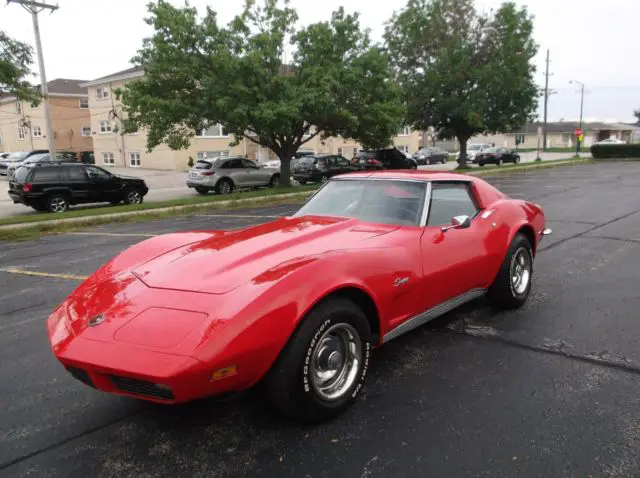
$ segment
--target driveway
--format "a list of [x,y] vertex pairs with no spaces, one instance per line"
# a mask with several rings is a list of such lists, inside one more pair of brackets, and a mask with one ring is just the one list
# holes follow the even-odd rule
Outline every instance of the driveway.
[[486,179],[510,196],[540,202],[554,231],[541,245],[536,260],[532,294],[523,309],[497,313],[481,299],[389,343],[373,353],[366,386],[357,403],[342,417],[317,427],[298,427],[274,412],[256,389],[232,401],[207,400],[180,406],[161,406],[100,393],[74,380],[52,357],[46,338],[45,318],[79,282],[73,276],[89,274],[119,251],[151,235],[190,229],[233,229],[261,223],[292,212],[294,206],[203,212],[199,215],[137,224],[115,224],[29,242],[0,245],[0,300],[0,465],[0,476],[15,477],[39,476],[270,477],[497,477],[636,477],[640,468],[640,295],[637,288],[640,265],[640,162],[576,165],[559,169],[497,175]]

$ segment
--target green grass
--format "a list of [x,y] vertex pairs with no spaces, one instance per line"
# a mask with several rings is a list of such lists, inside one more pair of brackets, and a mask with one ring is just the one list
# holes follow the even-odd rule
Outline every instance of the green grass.
[[[51,221],[24,227],[8,228],[0,228],[0,241],[23,241],[36,239],[44,235],[80,231],[88,227],[106,224],[144,222],[175,217],[187,217],[192,216],[203,210],[199,203],[187,208],[176,210],[169,210],[151,211],[135,215],[105,216],[97,215],[85,217],[82,221],[67,223],[58,223]],[[268,196],[258,197],[251,202],[251,206],[269,205],[270,206],[299,203],[301,199],[291,198],[278,198],[274,199]],[[237,209],[246,208],[247,204],[236,200],[224,205],[211,202],[211,209],[224,209],[225,211]]]
[[[266,198],[280,194],[295,193],[307,191],[311,192],[318,188],[320,184],[314,184],[296,187],[283,187],[238,193],[222,196],[214,195],[196,196],[131,205],[123,205],[74,210],[56,214],[44,213],[21,216],[16,216],[0,218],[0,226],[15,224],[25,224],[43,221],[48,221],[71,218],[94,217],[125,212],[140,211],[177,206],[200,205],[210,204],[214,206],[216,202],[225,201],[232,201],[241,199]],[[140,217],[138,214],[133,217]]]
[[[550,147],[543,151],[541,147],[539,152],[562,153],[575,153],[576,147],[574,146],[569,148],[563,147]],[[536,148],[518,148],[517,151],[522,153],[525,152],[534,152],[539,150]],[[591,148],[583,146],[582,145],[581,150],[582,153],[589,153]],[[511,148],[514,149],[516,148]]]
[[[533,162],[521,164],[514,164],[499,166],[486,166],[482,168],[473,168],[471,174],[474,175],[480,176],[499,173],[507,173],[522,170],[534,170],[564,166],[570,166],[574,164],[585,164],[595,162],[590,158],[575,157],[574,157],[550,161],[538,162]],[[467,173],[470,169],[466,168],[463,172]],[[460,170],[457,169],[454,171],[458,172]]]

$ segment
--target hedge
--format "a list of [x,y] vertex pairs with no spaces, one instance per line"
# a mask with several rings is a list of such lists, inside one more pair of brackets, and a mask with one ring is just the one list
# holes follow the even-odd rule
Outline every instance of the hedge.
[[610,144],[608,145],[595,145],[591,146],[591,152],[593,159],[614,159],[618,158],[622,159],[627,158],[640,158],[640,144]]

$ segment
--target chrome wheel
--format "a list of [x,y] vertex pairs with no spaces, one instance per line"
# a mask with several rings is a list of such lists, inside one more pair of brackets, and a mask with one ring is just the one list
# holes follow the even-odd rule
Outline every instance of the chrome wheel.
[[229,194],[231,191],[231,186],[229,182],[227,181],[223,181],[220,185],[219,192],[220,190],[220,194]]
[[137,204],[142,202],[142,197],[140,192],[136,190],[132,190],[127,193],[127,203],[130,204]]
[[328,401],[338,400],[348,393],[358,378],[363,347],[361,339],[355,328],[348,324],[338,323],[329,328],[319,339],[311,357],[311,371],[310,375],[313,388],[321,399]]
[[513,294],[520,295],[526,291],[531,279],[531,256],[529,250],[523,247],[520,247],[513,256],[510,267],[511,287]]
[[56,213],[62,212],[66,210],[67,206],[67,203],[65,198],[58,196],[56,196],[49,201],[49,208],[51,212]]

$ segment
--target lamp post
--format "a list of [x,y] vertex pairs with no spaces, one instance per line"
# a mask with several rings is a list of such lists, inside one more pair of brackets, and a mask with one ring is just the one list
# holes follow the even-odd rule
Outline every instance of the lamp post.
[[[581,89],[580,113],[580,122],[579,127],[582,131],[583,125],[583,114],[584,94],[585,84],[579,81],[575,80],[570,80],[569,83],[572,84],[576,84],[580,85]],[[580,152],[581,142],[580,138],[576,138],[576,156]]]

